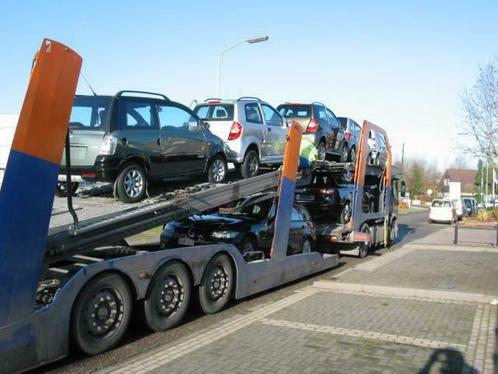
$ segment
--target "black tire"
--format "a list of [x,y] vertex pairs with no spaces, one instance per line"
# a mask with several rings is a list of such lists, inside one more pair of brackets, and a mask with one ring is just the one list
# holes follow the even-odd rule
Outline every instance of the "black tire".
[[87,354],[92,355],[104,352],[116,346],[124,335],[129,324],[132,310],[132,295],[128,284],[121,276],[111,273],[107,273],[98,276],[91,280],[83,289],[78,296],[73,308],[71,318],[71,335],[72,341],[78,349]]
[[349,152],[348,151],[348,147],[346,143],[344,143],[341,148],[340,161],[340,162],[344,162],[344,163],[348,161]]
[[246,154],[243,162],[241,166],[241,175],[243,179],[245,179],[256,176],[259,171],[260,162],[258,153],[255,149],[250,149]]
[[192,283],[191,278],[185,266],[179,263],[171,263],[160,268],[155,274],[150,283],[146,298],[144,301],[144,310],[145,320],[148,326],[154,331],[164,331],[178,325],[182,320],[187,312],[190,301],[192,288]]
[[386,246],[389,247],[391,247],[394,243],[398,235],[398,224],[396,219],[393,219],[390,224],[388,234]]
[[[368,244],[364,242],[361,242],[359,246],[358,257],[361,258],[365,258],[368,254],[370,251],[371,245],[370,243]],[[370,230],[368,225],[366,224],[364,224],[360,230],[362,233],[366,233],[370,234]]]
[[254,239],[250,238],[251,237],[247,237],[241,241],[238,246],[237,246],[243,256],[244,255],[249,252],[255,251],[259,250],[257,244]]
[[318,145],[317,149],[318,157],[317,157],[319,161],[323,161],[326,160],[327,156],[326,144],[325,141],[321,140]]
[[219,254],[212,258],[207,265],[203,275],[201,284],[198,289],[199,293],[199,302],[202,310],[207,314],[212,314],[221,310],[227,305],[231,298],[234,284],[234,272],[231,261],[227,255],[223,254]]
[[147,179],[143,167],[136,163],[132,163],[124,166],[116,180],[116,189],[118,197],[123,203],[134,203],[142,200],[146,193]]
[[[56,196],[61,197],[66,197],[68,191],[67,186],[67,182],[58,182],[56,188]],[[71,195],[75,195],[77,190],[79,186],[79,182],[71,182]]]
[[225,181],[227,174],[227,163],[224,157],[220,155],[215,155],[210,161],[208,167],[208,181],[211,183],[222,183]]
[[355,162],[356,160],[356,150],[354,146],[350,149],[348,157],[349,162]]
[[351,218],[352,211],[351,210],[351,206],[349,201],[347,201],[344,205],[341,211],[340,219],[340,223],[343,224],[345,224],[349,222]]

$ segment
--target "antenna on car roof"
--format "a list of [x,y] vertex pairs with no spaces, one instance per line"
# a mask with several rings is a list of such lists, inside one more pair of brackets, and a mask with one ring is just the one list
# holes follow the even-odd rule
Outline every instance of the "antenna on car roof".
[[86,83],[90,90],[93,94],[95,96],[97,96],[96,92],[94,91],[92,87],[89,83],[84,74],[81,71],[81,75],[85,83]]

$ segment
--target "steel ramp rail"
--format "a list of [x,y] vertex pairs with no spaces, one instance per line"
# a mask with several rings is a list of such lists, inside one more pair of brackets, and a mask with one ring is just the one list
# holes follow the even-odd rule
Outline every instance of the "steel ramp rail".
[[[277,187],[282,173],[278,170],[273,172],[227,184],[217,185],[190,194],[186,191],[187,196],[167,200],[161,199],[115,212],[80,221],[78,230],[74,230],[70,224],[69,214],[65,214],[67,226],[52,228],[47,240],[45,262],[48,264],[56,262],[66,257],[81,253],[97,247],[114,244],[125,238],[161,225],[169,221],[183,219],[189,216],[207,211],[235,201],[245,196]],[[102,206],[94,209],[102,210]]]

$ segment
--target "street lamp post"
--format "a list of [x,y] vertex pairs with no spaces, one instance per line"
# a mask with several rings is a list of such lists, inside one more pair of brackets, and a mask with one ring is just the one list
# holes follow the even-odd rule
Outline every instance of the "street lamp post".
[[221,52],[218,57],[218,63],[217,86],[217,97],[219,98],[221,95],[221,72],[222,58],[224,54],[225,53],[230,50],[244,43],[247,43],[252,44],[267,41],[269,38],[269,36],[265,35],[261,36],[260,36],[253,38],[245,39],[238,42],[226,48],[222,51]]

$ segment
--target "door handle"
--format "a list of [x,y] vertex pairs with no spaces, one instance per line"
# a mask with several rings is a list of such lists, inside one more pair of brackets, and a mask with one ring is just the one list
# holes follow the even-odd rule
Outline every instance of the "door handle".
[[125,137],[121,139],[121,141],[122,145],[126,146],[128,143],[127,137],[126,139]]
[[267,129],[268,132],[271,132],[271,128],[269,126]]

